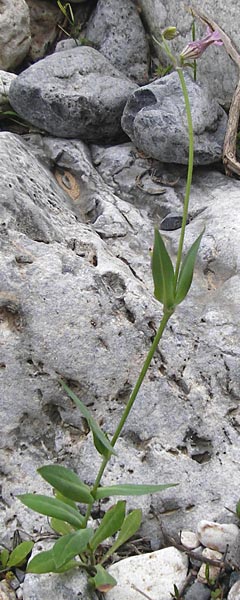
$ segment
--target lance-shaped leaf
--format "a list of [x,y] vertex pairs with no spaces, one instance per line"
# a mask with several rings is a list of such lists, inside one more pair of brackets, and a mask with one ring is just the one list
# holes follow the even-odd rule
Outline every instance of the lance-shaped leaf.
[[98,487],[95,496],[96,500],[102,499],[106,497],[117,495],[118,496],[135,496],[142,495],[159,492],[171,487],[178,485],[179,484],[172,484],[147,485],[143,484],[122,484],[104,487]]
[[89,528],[85,528],[76,532],[66,535],[60,538],[54,545],[52,549],[53,557],[55,561],[55,564],[58,569],[75,557],[85,551],[91,538],[93,537],[93,529]]
[[166,248],[162,237],[157,229],[155,229],[155,234],[153,251],[152,256],[152,270],[154,285],[154,294],[157,300],[162,303],[165,308],[172,308],[174,304],[174,271],[171,259]]
[[9,568],[15,566],[21,566],[24,562],[26,558],[31,551],[34,545],[34,542],[30,541],[25,541],[16,546],[16,547],[11,553],[7,563],[7,567]]
[[125,501],[118,501],[117,504],[110,508],[105,514],[99,526],[89,544],[92,551],[94,552],[100,543],[120,530],[125,516],[125,508],[126,504]]
[[91,431],[93,435],[94,444],[98,452],[106,458],[109,454],[117,454],[113,448],[110,442],[106,436],[83,403],[70,388],[66,385],[64,381],[60,380],[61,385],[69,396],[79,408],[83,416],[86,420]]
[[88,504],[92,504],[94,500],[90,492],[90,488],[72,471],[65,467],[61,465],[47,465],[49,466],[44,466],[38,469],[38,473],[54,488],[66,497],[74,501]]
[[107,560],[116,550],[135,534],[138,530],[141,524],[142,517],[142,513],[141,509],[134,509],[131,513],[127,515],[123,522],[121,529],[116,540],[111,547],[104,556],[101,562],[101,564]]
[[4,568],[3,569],[6,567],[10,553],[7,549],[3,548],[0,553],[0,568]]
[[67,563],[61,567],[57,568],[55,560],[52,549],[50,550],[41,552],[38,554],[28,563],[27,570],[28,573],[35,573],[40,574],[53,572],[54,573],[59,573],[64,572],[70,569],[77,567],[79,563],[73,560]]
[[182,264],[177,284],[176,292],[175,297],[175,304],[179,304],[183,301],[187,294],[190,288],[192,282],[195,263],[197,254],[204,231],[204,229],[195,241],[190,248],[183,261]]
[[67,523],[54,518],[51,518],[50,521],[51,528],[57,533],[62,536],[64,536],[72,532],[73,532],[73,527]]
[[111,590],[117,583],[117,582],[99,563],[96,567],[96,573],[94,577],[90,577],[89,579],[89,583],[96,589],[101,592],[105,593]]
[[34,494],[25,494],[17,496],[20,501],[29,508],[41,514],[61,520],[68,523],[77,529],[81,528],[83,524],[84,519],[79,512],[70,506],[63,502],[57,499],[42,495]]

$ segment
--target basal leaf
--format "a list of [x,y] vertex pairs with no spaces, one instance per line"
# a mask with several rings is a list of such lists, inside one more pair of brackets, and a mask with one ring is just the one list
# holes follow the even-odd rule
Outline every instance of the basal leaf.
[[67,523],[54,518],[51,518],[50,520],[50,524],[53,530],[57,533],[64,536],[72,532],[73,532],[73,530],[72,526]]
[[125,514],[125,501],[120,501],[112,507],[107,511],[102,519],[100,524],[89,544],[91,549],[95,551],[99,544],[106,539],[111,536],[115,534],[121,527],[124,520]]
[[162,237],[157,228],[155,230],[155,234],[153,251],[152,256],[152,270],[154,285],[154,294],[157,300],[162,303],[165,308],[172,308],[174,305],[174,271],[171,259],[166,248]]
[[44,466],[38,469],[38,473],[54,488],[58,490],[62,494],[66,497],[74,501],[89,504],[93,504],[93,497],[91,496],[90,489],[85,483],[81,481],[79,477],[72,471],[60,465],[47,465],[49,466]]
[[15,566],[19,566],[23,564],[26,558],[31,551],[34,545],[34,542],[30,541],[24,541],[14,548],[14,549],[11,553],[7,563],[7,567],[9,568]]
[[42,495],[34,494],[25,494],[17,496],[20,501],[29,508],[41,514],[61,520],[68,523],[77,529],[81,528],[84,520],[80,513],[65,503],[57,499]]
[[101,592],[105,593],[111,590],[117,583],[115,579],[106,571],[102,565],[98,564],[96,567],[96,573],[94,577],[90,577],[89,579],[89,583],[96,589]]
[[97,491],[95,496],[96,500],[116,495],[119,496],[123,495],[124,496],[135,496],[159,492],[171,487],[178,485],[179,484],[170,484],[148,485],[142,484],[144,485],[138,484],[121,484],[117,485],[110,486],[97,488]]
[[104,557],[101,563],[105,562],[116,550],[135,534],[138,530],[141,524],[142,517],[142,513],[141,509],[134,509],[131,513],[127,515],[123,522],[121,529],[116,540],[111,547],[104,556]]
[[77,555],[85,551],[90,540],[93,536],[93,530],[90,528],[86,528],[73,533],[71,533],[60,538],[54,545],[52,549],[52,553],[54,558],[55,564],[58,569],[68,562]]
[[190,248],[183,261],[182,264],[177,284],[176,292],[175,297],[175,304],[179,304],[183,301],[187,294],[190,288],[192,282],[194,269],[198,250],[200,245],[204,230],[202,232],[195,241]]
[[[97,423],[91,415],[91,414],[83,403],[76,395],[67,385],[64,381],[60,380],[60,382],[63,388],[69,396],[79,408],[83,416],[86,420],[90,429],[91,429],[93,436],[94,444],[98,452],[102,455],[106,457],[110,454],[116,454],[116,453],[108,439]],[[97,446],[96,441],[98,441]]]
[[27,570],[28,573],[35,573],[40,574],[52,572],[55,573],[61,573],[76,567],[79,566],[77,562],[73,560],[67,563],[60,568],[57,568],[55,560],[53,553],[51,548],[51,550],[41,552],[38,554],[28,563]]

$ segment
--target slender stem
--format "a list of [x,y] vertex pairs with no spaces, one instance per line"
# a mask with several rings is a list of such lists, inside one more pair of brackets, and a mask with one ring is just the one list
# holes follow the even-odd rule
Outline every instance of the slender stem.
[[[197,76],[197,62],[195,59],[193,62],[193,77],[195,82],[196,82]],[[193,21],[192,26],[192,41],[194,42],[196,39],[196,34],[195,21]]]
[[[111,445],[114,447],[115,444],[120,435],[138,393],[142,384],[151,362],[157,348],[160,340],[166,327],[167,323],[174,311],[165,311],[163,315],[158,329],[146,358],[143,366],[133,390],[114,434],[111,441]],[[101,464],[93,487],[91,491],[92,496],[95,497],[96,492],[107,464],[109,460],[111,455],[109,454],[105,457],[104,457]],[[88,507],[82,527],[86,527],[89,517],[91,513],[92,504],[88,504]]]
[[175,291],[177,284],[178,278],[182,257],[183,246],[186,226],[188,214],[188,210],[191,187],[192,179],[193,168],[194,146],[194,140],[192,118],[191,114],[191,110],[188,93],[186,84],[182,69],[179,67],[176,68],[180,81],[183,93],[184,98],[187,117],[188,129],[189,144],[188,165],[188,169],[186,187],[184,203],[182,223],[181,232],[179,241],[177,257],[175,271]]

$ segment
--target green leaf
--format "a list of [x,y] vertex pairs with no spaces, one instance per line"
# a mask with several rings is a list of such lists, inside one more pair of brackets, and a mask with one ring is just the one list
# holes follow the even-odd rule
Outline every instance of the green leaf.
[[101,487],[97,488],[97,491],[95,496],[96,500],[115,495],[119,496],[123,495],[124,496],[141,495],[158,492],[177,485],[179,484],[173,484],[146,485],[136,484],[122,484],[105,487]]
[[239,519],[240,517],[240,500],[238,500],[236,507],[236,513]]
[[96,573],[94,577],[89,577],[89,582],[93,587],[101,592],[105,593],[111,590],[117,583],[115,579],[99,564],[96,567]]
[[6,567],[8,561],[9,555],[10,554],[8,550],[4,548],[4,549],[1,550],[0,555],[0,559],[1,567],[4,568]]
[[125,514],[125,508],[126,504],[125,501],[118,501],[117,504],[112,507],[107,511],[102,519],[100,524],[89,544],[91,549],[95,551],[99,544],[106,539],[111,536],[115,534],[121,527],[124,520]]
[[59,568],[68,562],[77,555],[85,551],[91,538],[93,537],[93,529],[87,528],[67,535],[60,538],[53,546],[52,551],[56,567]]
[[62,494],[66,497],[74,501],[78,502],[82,502],[88,504],[92,504],[94,500],[90,492],[90,488],[84,483],[79,478],[74,472],[61,465],[49,465],[41,467],[37,470],[40,475],[54,488],[58,490]]
[[9,559],[7,563],[7,567],[9,568],[15,566],[19,566],[24,563],[25,560],[31,551],[34,545],[34,542],[30,541],[25,541],[16,546],[16,547],[11,553]]
[[195,241],[190,248],[182,263],[182,264],[177,284],[176,292],[175,297],[175,304],[179,304],[183,301],[187,294],[190,288],[192,282],[194,269],[196,260],[197,254],[204,231],[204,229]]
[[54,557],[52,549],[50,550],[41,552],[34,557],[28,564],[27,568],[27,572],[40,574],[52,572],[55,573],[61,573],[73,568],[75,568],[80,564],[77,562],[72,560],[67,563],[60,568],[57,568]]
[[54,496],[58,499],[70,506],[71,506],[76,510],[78,511],[78,508],[75,502],[72,500],[68,498],[67,498],[57,490],[54,487]]
[[137,532],[141,524],[142,517],[142,513],[141,509],[134,509],[131,513],[127,515],[123,522],[121,529],[118,536],[116,540],[111,547],[104,556],[101,563],[105,562],[114,552],[130,538]]
[[162,303],[165,308],[170,309],[174,307],[174,271],[172,262],[159,231],[155,228],[155,234],[153,251],[152,256],[152,272],[154,284],[154,294],[157,300]]
[[57,499],[42,495],[34,494],[25,494],[17,496],[20,501],[29,508],[41,514],[56,518],[66,522],[78,529],[82,527],[84,520],[80,513],[65,503]]
[[[82,402],[70,388],[66,385],[64,381],[60,380],[60,383],[69,396],[75,403],[79,408],[83,416],[86,420],[90,429],[91,429],[93,436],[94,444],[98,452],[102,455],[107,458],[108,454],[117,454],[113,448],[110,442],[107,437],[100,428],[97,423],[93,418],[88,410]],[[95,444],[97,440],[97,445]]]
[[64,536],[72,532],[73,530],[72,526],[67,523],[64,522],[54,518],[51,518],[50,521],[51,528],[57,533]]

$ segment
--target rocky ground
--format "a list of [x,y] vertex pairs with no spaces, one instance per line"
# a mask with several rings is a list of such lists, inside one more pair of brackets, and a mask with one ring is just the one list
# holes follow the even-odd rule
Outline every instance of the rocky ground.
[[[154,226],[160,229],[172,258],[176,259],[186,179],[188,144],[185,110],[176,73],[157,79],[156,71],[160,58],[151,42],[153,15],[160,30],[171,23],[184,31],[174,44],[179,51],[190,37],[191,19],[182,9],[172,12],[176,3],[121,0],[71,2],[75,17],[74,36],[78,35],[79,46],[59,28],[70,29],[56,3],[43,0],[3,0],[0,24],[0,170],[1,174],[0,205],[0,428],[1,452],[0,545],[11,547],[16,529],[24,540],[50,531],[47,519],[28,510],[15,497],[24,492],[48,493],[49,487],[35,473],[41,464],[57,462],[75,470],[89,485],[93,483],[99,462],[86,424],[59,385],[59,377],[64,377],[108,434],[112,435],[147,354],[161,316],[161,306],[154,298],[150,263]],[[107,600],[142,600],[169,600],[173,596],[188,600],[222,599],[239,600],[240,537],[235,509],[239,498],[239,343],[240,245],[239,179],[225,177],[221,161],[229,101],[234,89],[236,74],[223,48],[210,48],[208,58],[203,55],[196,84],[189,75],[185,75],[192,108],[195,142],[195,164],[186,237],[185,253],[205,226],[191,292],[172,317],[126,425],[104,477],[104,483],[179,483],[160,494],[128,499],[127,508],[143,508],[143,523],[133,551],[125,548],[127,559],[111,566],[120,584],[105,596]],[[10,588],[4,577],[0,584],[3,600],[33,600],[98,598],[87,586],[84,575],[65,575],[20,576],[17,572]],[[205,7],[221,24],[234,38],[239,10],[236,3],[226,6],[209,0]],[[207,573],[204,560],[218,571]],[[208,562],[219,560],[221,569]],[[219,76],[219,62],[225,75]]]

